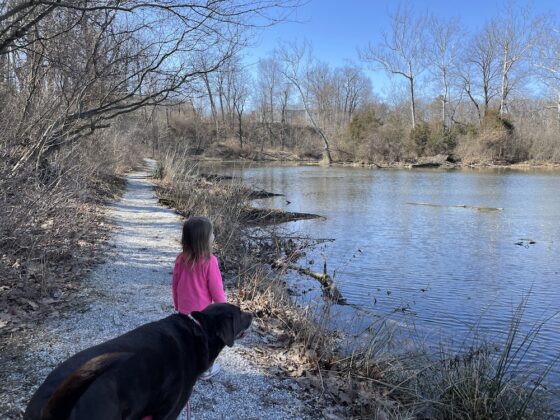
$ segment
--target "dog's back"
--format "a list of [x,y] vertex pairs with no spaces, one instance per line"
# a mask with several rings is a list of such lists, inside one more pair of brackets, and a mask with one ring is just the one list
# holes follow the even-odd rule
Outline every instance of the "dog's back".
[[[193,329],[190,322],[184,322],[179,315],[173,315],[162,320],[147,324],[114,339],[80,352],[64,362],[51,372],[30,400],[24,416],[25,420],[74,418],[78,419],[99,418],[107,419],[116,418],[133,418],[141,416],[145,412],[154,413],[158,411],[165,410],[179,413],[190,393],[198,375],[208,366],[203,359],[197,360],[196,354],[207,353],[200,332]],[[158,400],[157,406],[149,407],[151,399]],[[104,401],[102,408],[95,402]],[[191,385],[185,388],[184,383]],[[203,366],[195,366],[201,362]]]
[[114,339],[85,350],[68,359],[51,372],[30,400],[23,419],[31,420],[63,418],[84,420],[95,419],[114,420],[141,418],[147,416],[164,419],[175,419],[187,401],[198,376],[207,369],[225,346],[233,346],[234,340],[241,337],[251,324],[252,316],[232,304],[211,304],[201,312],[195,312],[189,316],[175,314],[161,320],[147,324]]
[[51,420],[69,418],[72,411],[76,403],[93,383],[105,372],[114,368],[131,357],[133,353],[108,353],[91,359],[73,372],[54,391],[46,403],[30,404],[26,417],[34,418],[39,417],[45,420]]

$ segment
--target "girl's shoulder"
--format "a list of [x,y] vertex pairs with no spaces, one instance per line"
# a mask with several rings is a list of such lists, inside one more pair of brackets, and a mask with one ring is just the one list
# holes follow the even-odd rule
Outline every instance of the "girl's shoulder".
[[217,266],[219,265],[217,257],[212,254],[211,253],[210,258],[206,259],[201,259],[198,263],[194,264],[187,262],[185,254],[183,253],[178,254],[176,258],[175,263],[177,265],[183,266],[192,271],[199,269],[207,269],[208,267]]
[[213,271],[211,272],[220,271],[220,268],[218,259],[215,255],[211,255],[209,259],[207,260],[207,264],[208,270]]
[[175,260],[175,265],[181,267],[192,269],[193,268],[191,263],[188,262],[187,257],[184,252],[182,252],[178,254]]

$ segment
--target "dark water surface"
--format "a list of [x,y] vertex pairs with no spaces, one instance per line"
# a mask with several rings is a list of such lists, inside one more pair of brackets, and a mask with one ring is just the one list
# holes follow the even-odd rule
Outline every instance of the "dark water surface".
[[[327,219],[299,221],[290,224],[294,231],[317,238],[336,238],[334,242],[320,247],[299,262],[316,271],[321,271],[325,257],[330,275],[336,270],[335,280],[348,302],[372,313],[388,315],[397,322],[411,323],[422,336],[434,341],[447,337],[459,342],[475,334],[494,339],[506,332],[513,312],[523,298],[529,296],[523,319],[523,331],[548,318],[526,360],[531,363],[546,364],[560,355],[560,245],[560,172],[397,170],[375,170],[348,168],[299,167],[236,167],[220,170],[243,178],[247,184],[286,196],[254,201],[256,205],[321,214]],[[557,367],[553,376],[559,377]]]

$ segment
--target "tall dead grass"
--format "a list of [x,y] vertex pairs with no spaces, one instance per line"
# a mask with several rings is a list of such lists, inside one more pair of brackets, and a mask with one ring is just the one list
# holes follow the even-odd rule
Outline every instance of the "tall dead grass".
[[[241,277],[237,293],[240,303],[263,319],[278,318],[291,338],[284,345],[292,349],[291,358],[282,359],[287,374],[298,377],[300,383],[317,388],[341,409],[332,415],[364,418],[499,419],[511,418],[522,419],[550,418],[553,414],[544,381],[553,365],[538,368],[528,366],[523,360],[544,323],[537,323],[526,333],[521,333],[525,299],[511,316],[508,333],[497,342],[489,342],[480,337],[474,337],[469,348],[452,350],[442,345],[438,348],[410,337],[406,348],[395,337],[394,332],[385,319],[375,319],[358,337],[333,330],[335,323],[328,303],[310,309],[297,306],[291,298],[281,278],[271,278],[271,274],[261,270],[249,270],[249,274]],[[304,365],[306,370],[290,368],[290,363]]]
[[[538,325],[527,334],[521,334],[524,303],[512,316],[508,334],[500,342],[489,342],[475,337],[468,348],[451,350],[443,346],[438,350],[409,334],[405,347],[387,318],[374,318],[358,337],[344,332],[353,330],[350,325],[335,329],[334,325],[340,324],[328,301],[303,306],[295,304],[281,273],[273,270],[260,259],[263,244],[255,245],[255,236],[247,234],[241,217],[248,200],[247,191],[237,182],[210,183],[198,176],[198,167],[186,163],[183,155],[169,154],[163,158],[157,173],[161,178],[159,195],[186,216],[200,214],[208,216],[214,221],[221,257],[237,275],[233,301],[254,313],[258,324],[272,335],[269,355],[281,371],[296,378],[303,385],[318,390],[330,407],[323,415],[332,418],[407,418],[460,419],[545,418],[550,412],[548,397],[543,384],[549,368],[527,372],[523,366],[523,359],[540,329]],[[281,232],[273,230],[266,233],[277,254],[286,253]],[[291,242],[289,255],[301,255]]]
[[199,165],[195,162],[189,162],[185,157],[185,153],[173,152],[167,152],[159,160],[159,165],[154,174],[158,182],[157,194],[162,202],[171,205],[181,214],[185,217],[200,215],[209,217],[213,222],[217,250],[226,269],[234,268],[240,265],[243,259],[247,257],[247,242],[242,239],[242,212],[247,206],[249,199],[249,190],[238,181],[213,183],[199,176]]

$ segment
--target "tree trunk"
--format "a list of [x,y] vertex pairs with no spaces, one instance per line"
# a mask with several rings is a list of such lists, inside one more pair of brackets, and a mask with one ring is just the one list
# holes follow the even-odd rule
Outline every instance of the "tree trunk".
[[508,77],[507,75],[508,71],[507,67],[508,57],[508,51],[507,47],[504,51],[504,55],[502,67],[501,95],[500,106],[500,116],[503,116],[506,112],[507,105],[506,102],[507,89]]
[[239,132],[238,130],[239,139],[240,149],[243,149],[243,141],[242,122],[242,112],[238,112],[238,120]]
[[286,124],[285,115],[285,108],[283,105],[281,112],[280,137],[281,147],[281,151],[284,151],[285,145],[285,122]]
[[416,124],[416,113],[415,104],[414,83],[414,79],[412,75],[411,77],[412,71],[410,63],[409,65],[409,76],[408,76],[410,92],[410,100],[411,112],[412,124],[412,128],[414,131]]
[[416,111],[415,106],[414,87],[414,83],[412,78],[410,78],[410,98],[412,126],[413,131],[414,130],[416,125]]
[[330,151],[330,147],[328,139],[321,128],[317,124],[310,111],[304,94],[300,85],[297,80],[291,77],[291,80],[298,90],[300,94],[305,111],[311,122],[313,126],[317,131],[323,141],[325,157],[327,158],[327,162],[330,166],[333,161]]
[[444,67],[442,74],[443,83],[444,89],[442,101],[442,131],[445,132],[447,128],[446,119],[446,106],[448,99],[448,84],[446,74],[446,70]]
[[216,132],[216,141],[219,141],[219,126],[217,112],[212,92],[208,78],[208,74],[204,74],[203,77],[204,82],[207,89],[209,99],[211,108],[211,112]]
[[560,132],[560,89],[557,93],[557,119],[558,129]]

